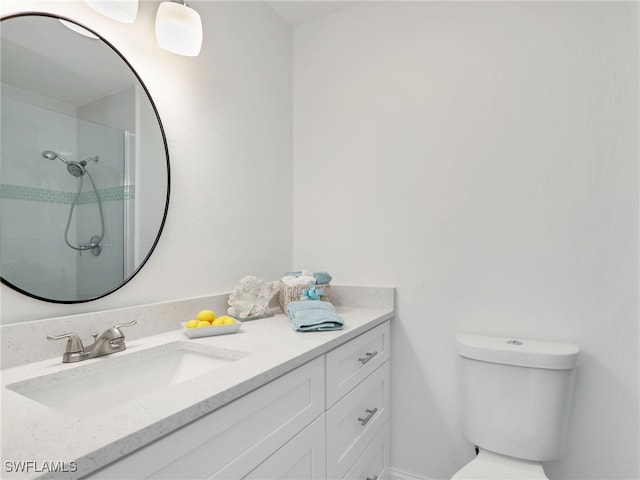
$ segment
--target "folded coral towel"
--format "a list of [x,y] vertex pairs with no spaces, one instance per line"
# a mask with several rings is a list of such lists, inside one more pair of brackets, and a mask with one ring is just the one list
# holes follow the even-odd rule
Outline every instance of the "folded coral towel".
[[297,331],[315,331],[338,330],[343,328],[344,321],[336,312],[334,307],[331,303],[318,300],[308,300],[304,301],[296,301],[288,303],[288,315],[292,328]]

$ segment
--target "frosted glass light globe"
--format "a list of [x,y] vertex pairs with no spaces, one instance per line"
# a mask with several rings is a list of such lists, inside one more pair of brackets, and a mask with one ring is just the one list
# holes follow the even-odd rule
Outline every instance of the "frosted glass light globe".
[[160,47],[171,52],[186,56],[197,56],[201,49],[203,33],[200,15],[194,10],[185,4],[169,1],[160,4],[156,16],[156,38]]

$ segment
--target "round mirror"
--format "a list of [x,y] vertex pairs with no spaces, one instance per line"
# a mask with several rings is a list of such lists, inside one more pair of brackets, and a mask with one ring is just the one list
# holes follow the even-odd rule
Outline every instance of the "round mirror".
[[103,297],[123,286],[139,271],[154,249],[162,230],[168,208],[170,184],[169,160],[165,135],[155,106],[144,84],[128,62],[111,44],[92,31],[68,19],[46,14],[9,15],[1,20],[1,83],[0,230],[0,272],[3,284],[39,300],[60,303],[80,303]]

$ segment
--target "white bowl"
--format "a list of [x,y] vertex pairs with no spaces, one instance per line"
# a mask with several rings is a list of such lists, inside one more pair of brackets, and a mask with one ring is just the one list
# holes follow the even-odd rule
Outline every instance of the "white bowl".
[[221,325],[217,325],[208,327],[186,328],[186,322],[181,324],[183,328],[186,334],[190,338],[196,338],[219,335],[235,333],[240,329],[242,322],[236,320],[234,324]]

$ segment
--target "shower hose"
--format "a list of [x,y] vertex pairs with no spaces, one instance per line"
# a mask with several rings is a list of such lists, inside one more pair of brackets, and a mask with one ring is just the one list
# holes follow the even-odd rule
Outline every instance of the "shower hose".
[[88,176],[97,199],[101,225],[101,231],[99,236],[95,236],[91,238],[90,242],[80,244],[77,246],[71,244],[68,239],[68,234],[74,210],[83,187],[83,175],[78,176],[78,188],[70,209],[66,227],[65,230],[65,241],[70,248],[80,251],[92,250],[97,256],[100,252],[101,242],[104,235],[104,217],[101,199],[94,182],[90,174],[87,170],[84,170],[84,174]]

